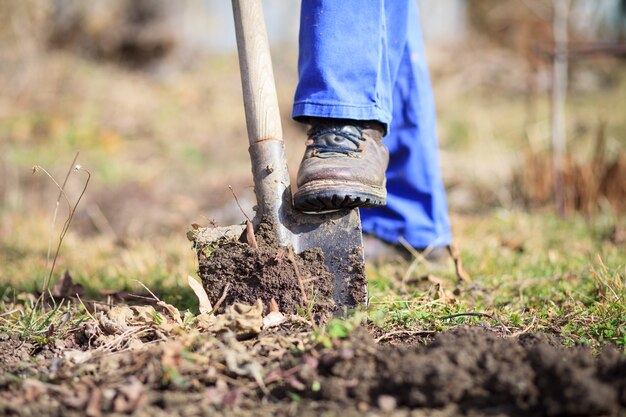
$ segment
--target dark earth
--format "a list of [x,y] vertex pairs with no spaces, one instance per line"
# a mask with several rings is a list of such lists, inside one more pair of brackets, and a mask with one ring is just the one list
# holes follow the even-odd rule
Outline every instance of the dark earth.
[[[309,250],[298,255],[270,240],[271,233],[262,226],[255,233],[256,245],[243,239],[226,239],[213,246],[196,246],[202,283],[212,303],[223,300],[218,313],[234,303],[254,304],[260,296],[267,312],[273,299],[288,320],[276,326],[253,332],[249,337],[240,338],[229,330],[211,331],[211,322],[202,328],[199,315],[190,325],[183,323],[174,307],[158,303],[160,318],[155,320],[156,309],[142,315],[140,307],[104,306],[89,320],[50,339],[0,334],[0,416],[97,416],[106,415],[164,416],[220,415],[225,416],[381,416],[626,416],[626,351],[610,345],[595,353],[585,346],[565,347],[556,335],[523,332],[515,336],[504,336],[494,327],[460,327],[441,333],[421,332],[417,329],[388,331],[364,325],[340,336],[312,327],[328,319],[335,307],[332,301],[333,277],[325,266],[321,250]],[[117,307],[131,316],[112,315]],[[204,320],[219,319],[206,314]]]
[[311,363],[311,369],[301,373],[300,380],[306,388],[300,394],[315,401],[344,404],[348,407],[367,409],[377,407],[389,410],[398,408],[440,410],[453,409],[449,415],[486,415],[579,416],[624,415],[626,408],[626,357],[623,351],[607,347],[596,357],[585,347],[564,348],[555,337],[543,334],[523,334],[516,338],[503,338],[489,331],[473,328],[460,328],[437,335],[429,344],[405,345],[377,345],[368,333],[362,331],[355,333],[349,341],[334,349],[316,351],[299,360]]
[[[426,342],[403,344],[401,336],[395,339],[395,344],[379,344],[364,327],[326,347],[294,328],[283,327],[263,332],[255,338],[241,343],[226,334],[216,338],[207,334],[147,345],[142,348],[113,353],[96,352],[87,360],[79,363],[63,360],[63,350],[75,346],[80,337],[40,349],[30,342],[25,343],[5,335],[0,340],[0,415],[18,416],[112,415],[166,416],[227,415],[250,416],[274,415],[305,416],[325,415],[466,416],[626,416],[626,357],[623,350],[607,347],[597,355],[582,347],[563,347],[557,338],[546,334],[527,334],[506,338],[482,328],[459,328],[435,335]],[[262,377],[255,377],[252,364],[260,365]]]
[[226,240],[217,243],[207,255],[203,246],[197,247],[199,266],[199,275],[209,298],[214,303],[226,293],[222,306],[238,302],[252,305],[259,297],[267,308],[273,298],[276,301],[281,312],[295,315],[300,309],[311,310],[317,322],[321,323],[330,317],[335,307],[332,297],[334,285],[334,278],[324,263],[324,255],[320,249],[310,249],[296,255],[292,249],[280,247],[272,238],[272,225],[262,222],[255,232],[257,248],[246,242]]

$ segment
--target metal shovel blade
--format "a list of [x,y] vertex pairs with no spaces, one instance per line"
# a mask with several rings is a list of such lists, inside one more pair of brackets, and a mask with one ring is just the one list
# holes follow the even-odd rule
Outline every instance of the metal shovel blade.
[[343,313],[360,305],[367,303],[367,284],[365,276],[362,243],[362,233],[359,212],[355,210],[347,210],[321,215],[310,215],[299,213],[293,211],[284,219],[293,234],[293,246],[297,253],[313,248],[320,248],[324,255],[324,260],[326,265],[335,278],[333,297],[337,307],[336,312]]
[[254,221],[257,225],[262,220],[268,220],[273,226],[276,239],[282,247],[292,245],[296,253],[313,248],[320,248],[323,252],[326,265],[335,277],[334,300],[337,306],[337,312],[342,312],[367,301],[367,290],[364,272],[361,226],[358,210],[345,210],[323,215],[304,214],[293,209],[289,175],[286,162],[280,115],[261,0],[232,0],[243,94],[253,178],[257,203],[257,214]]

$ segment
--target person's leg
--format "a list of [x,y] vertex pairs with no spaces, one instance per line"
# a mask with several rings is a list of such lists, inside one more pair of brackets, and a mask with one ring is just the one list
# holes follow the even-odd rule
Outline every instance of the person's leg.
[[298,63],[299,81],[295,94],[292,118],[306,122],[311,117],[363,120],[375,120],[386,125],[391,122],[392,94],[395,76],[406,40],[407,11],[410,0],[340,0],[303,0],[301,12],[299,58]]
[[447,246],[451,241],[451,236],[445,192],[441,176],[435,120],[436,122],[434,103],[416,6],[412,4],[410,8],[409,29],[393,92],[393,115],[388,136],[383,140],[390,152],[390,162],[387,171],[387,206],[361,210],[363,230],[391,243],[397,243],[401,236],[414,248],[425,248],[431,246]]
[[377,206],[384,204],[386,192],[384,175],[388,160],[388,153],[381,140],[391,120],[394,81],[406,40],[406,28],[409,0],[340,0],[303,0],[300,31],[299,82],[296,90],[292,115],[294,119],[311,124],[307,148],[298,175],[298,190],[294,196],[295,208],[307,211],[319,211],[343,208]]

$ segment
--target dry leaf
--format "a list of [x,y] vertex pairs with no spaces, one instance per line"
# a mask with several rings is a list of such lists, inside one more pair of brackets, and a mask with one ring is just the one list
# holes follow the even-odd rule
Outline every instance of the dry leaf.
[[36,400],[43,394],[47,391],[45,385],[41,382],[37,380],[33,379],[27,379],[22,382],[22,387],[24,394],[24,399],[28,402],[32,402]]
[[452,304],[456,303],[456,298],[452,292],[446,289],[443,285],[439,284],[436,284],[435,287],[437,294],[437,298],[447,303]]
[[183,324],[180,312],[176,307],[170,304],[166,303],[162,301],[158,301],[157,304],[160,307],[164,309],[169,313],[171,317],[178,325],[182,325]]
[[132,376],[125,385],[122,385],[118,390],[114,402],[114,411],[120,413],[130,413],[142,407],[146,402],[146,398],[144,392],[145,390],[143,385],[136,377]]
[[249,305],[238,303],[226,307],[224,314],[217,316],[214,322],[210,325],[209,330],[216,332],[231,331],[239,337],[244,337],[260,333],[263,323],[262,313],[263,311],[263,303],[259,298],[254,305]]
[[501,242],[501,246],[503,247],[519,253],[523,253],[525,250],[524,242],[520,239],[516,239],[514,238],[512,239],[503,239]]
[[164,368],[179,368],[182,364],[183,357],[182,355],[183,347],[180,343],[176,342],[171,342],[164,345],[161,359],[161,363]]
[[281,312],[277,311],[270,311],[263,319],[263,324],[262,328],[265,329],[278,326],[286,321],[286,318]]
[[132,306],[131,310],[133,314],[127,319],[127,324],[136,325],[146,325],[151,324],[155,322],[155,317],[157,317],[157,313],[153,306]]
[[85,362],[89,360],[92,355],[92,351],[71,350],[67,350],[63,352],[64,358],[74,364],[80,364]]
[[210,313],[213,308],[208,296],[202,285],[192,277],[188,274],[188,284],[194,292],[199,302],[199,309],[200,313],[205,314]]
[[66,298],[74,296],[77,294],[82,296],[84,293],[84,289],[82,285],[74,283],[69,271],[66,270],[61,277],[57,282],[54,287],[52,291],[52,296],[56,298]]
[[106,313],[107,317],[119,327],[125,329],[129,323],[135,315],[135,313],[130,307],[123,305],[117,305],[119,306],[114,306]]
[[248,244],[253,248],[257,248],[258,246],[257,244],[253,226],[252,222],[250,220],[246,220],[246,239]]
[[99,388],[93,388],[90,395],[88,400],[87,405],[85,412],[86,416],[91,417],[99,417],[101,414],[102,392]]
[[215,314],[202,313],[195,317],[195,326],[202,330],[207,330],[207,331],[212,329],[214,324],[217,320]]

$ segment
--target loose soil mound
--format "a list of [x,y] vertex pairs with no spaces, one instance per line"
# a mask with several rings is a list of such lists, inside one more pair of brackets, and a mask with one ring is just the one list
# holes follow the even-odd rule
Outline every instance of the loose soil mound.
[[208,296],[214,303],[226,294],[222,306],[230,305],[236,302],[252,304],[260,297],[267,309],[272,299],[276,301],[281,312],[291,314],[311,309],[317,322],[323,322],[331,315],[335,305],[332,299],[334,284],[334,278],[324,263],[324,256],[320,249],[310,249],[296,255],[288,249],[281,247],[272,239],[271,225],[262,222],[256,232],[257,247],[253,248],[250,244],[225,239],[217,244],[207,256],[203,247],[198,247],[199,273]]
[[564,348],[555,338],[540,334],[528,334],[506,339],[484,330],[464,328],[439,334],[429,345],[402,346],[378,345],[364,330],[346,341],[338,348],[315,351],[296,361],[306,365],[300,373],[298,381],[276,390],[277,396],[293,392],[317,402],[325,402],[351,405],[364,411],[371,407],[378,407],[388,411],[401,407],[449,411],[444,415],[495,415],[570,416],[590,416],[623,415],[626,411],[626,356],[615,348],[607,348],[596,359],[586,347]]
[[[254,338],[241,342],[228,332],[217,337],[191,333],[162,342],[148,343],[136,348],[110,352],[85,345],[86,351],[78,350],[72,336],[43,347],[11,337],[0,338],[0,415],[23,416],[99,415],[176,416],[214,415],[221,416],[374,416],[387,415],[401,417],[444,416],[626,416],[626,355],[615,348],[607,348],[596,357],[584,347],[564,348],[555,337],[530,333],[516,338],[504,338],[482,329],[462,328],[438,334],[428,344],[400,345],[378,345],[364,328],[354,332],[349,338],[333,342],[330,348],[311,345],[310,333],[283,327],[264,331]],[[73,333],[89,330],[84,326]]]

